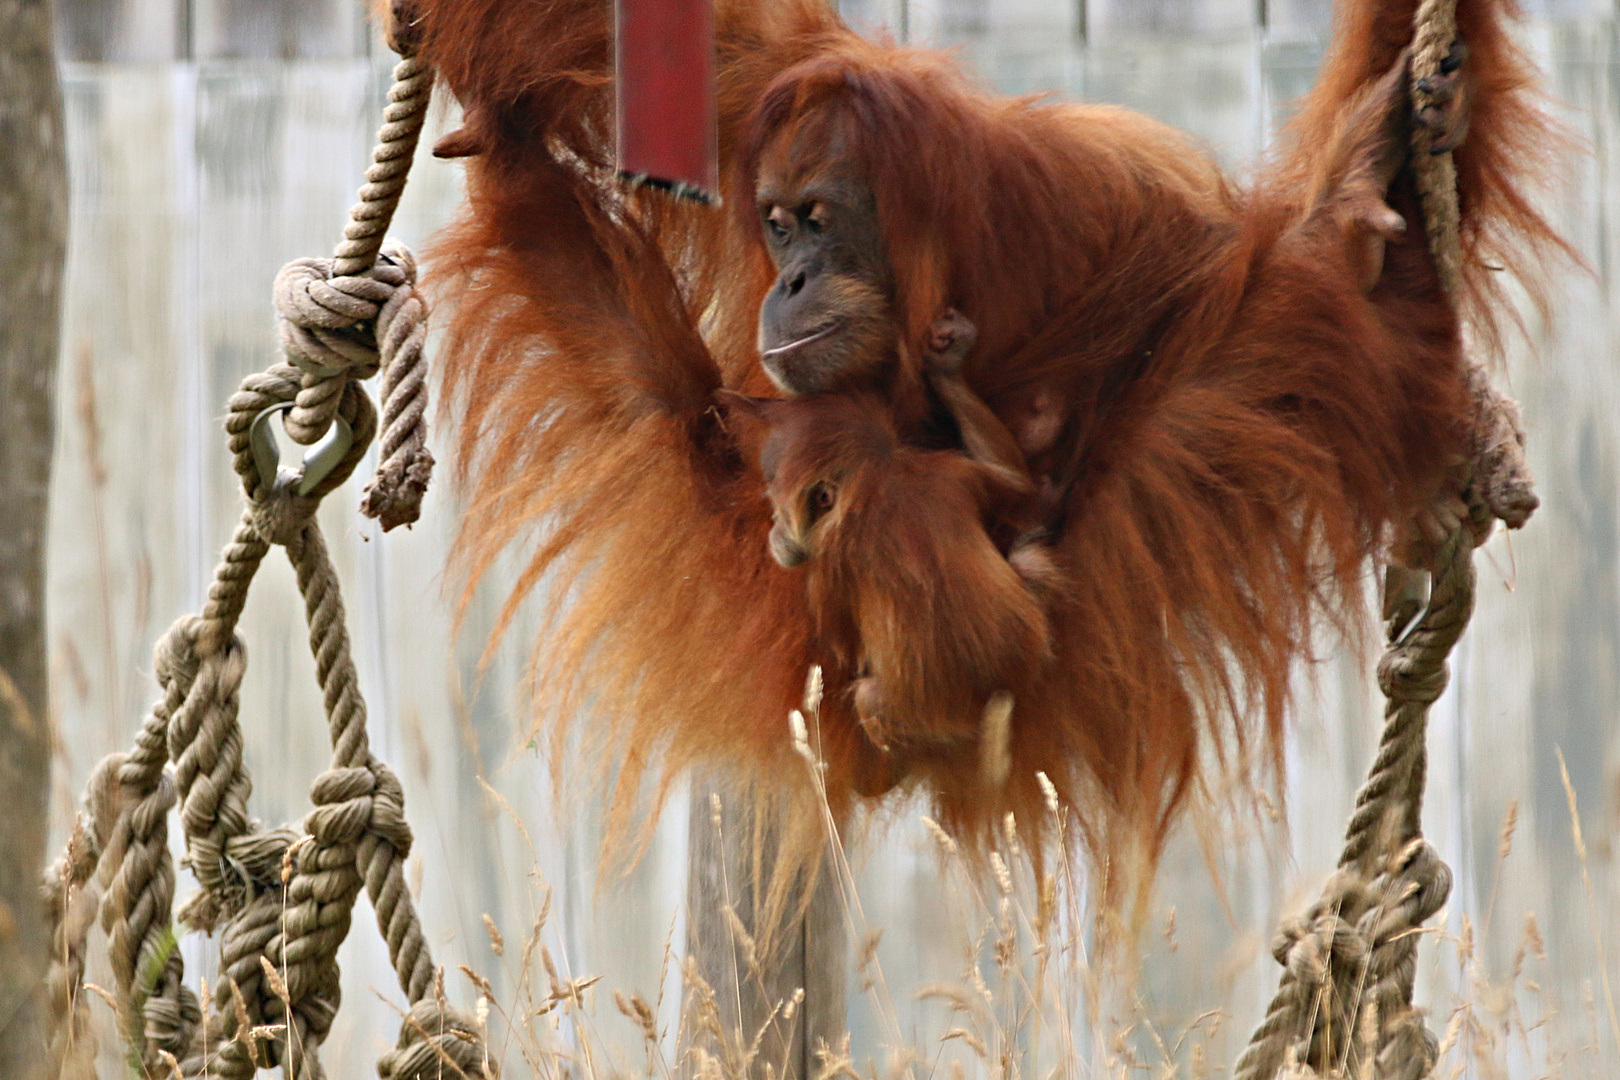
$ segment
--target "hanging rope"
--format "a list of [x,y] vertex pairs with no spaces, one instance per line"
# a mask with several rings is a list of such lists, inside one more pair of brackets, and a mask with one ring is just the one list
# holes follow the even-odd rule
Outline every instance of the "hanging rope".
[[384,238],[402,195],[431,99],[433,70],[416,57],[417,38],[409,16],[395,8],[389,27],[389,43],[402,58],[395,68],[372,161],[333,259],[296,259],[279,273],[273,288],[284,352],[301,375],[295,406],[284,419],[288,435],[300,444],[312,445],[327,434],[345,386],[381,371],[383,434],[377,473],[364,495],[361,512],[380,521],[385,531],[417,520],[434,463],[426,447],[426,304],[415,290],[416,264],[405,248],[385,244]]
[[[433,462],[425,447],[425,306],[414,289],[415,265],[408,250],[382,242],[404,186],[433,82],[397,9],[389,42],[401,54],[373,161],[335,259],[297,260],[278,274],[275,291],[286,361],[247,378],[230,401],[226,427],[246,506],[232,539],[221,555],[202,614],[180,618],[156,647],[155,668],[162,691],[129,751],[104,758],[92,775],[78,828],[44,885],[53,918],[55,957],[49,977],[58,1061],[85,1028],[82,1005],[85,944],[94,911],[107,931],[122,1033],[147,1077],[250,1077],[260,1068],[282,1066],[290,1079],[321,1080],[318,1052],[341,1002],[337,955],[361,887],[367,891],[409,1009],[398,1046],[378,1063],[388,1080],[485,1075],[482,1035],[445,1002],[403,873],[412,842],[398,779],[369,749],[365,707],[351,653],[339,581],[315,516],[322,499],[352,475],[378,429],[377,413],[358,381],[382,370],[384,432],[380,465],[361,509],[389,526],[415,521]],[[311,787],[313,809],[301,823],[265,831],[248,814],[251,790],[237,710],[247,654],[236,630],[256,571],[272,546],[283,546],[296,572],[329,728],[332,763]],[[175,869],[169,854],[168,813],[178,805],[187,861],[201,888],[178,914],[183,927],[219,934],[221,966],[206,1013],[185,980],[174,915]],[[296,441],[313,446],[298,470],[280,466],[270,425],[279,414]]]
[[[1421,618],[1407,630],[1413,612],[1395,595],[1418,574],[1393,566],[1385,588],[1391,643],[1378,667],[1379,686],[1386,698],[1385,723],[1376,759],[1357,797],[1338,868],[1306,915],[1284,921],[1273,943],[1273,955],[1284,968],[1277,993],[1234,1071],[1234,1080],[1270,1080],[1287,1067],[1290,1076],[1350,1075],[1389,1080],[1423,1080],[1438,1062],[1438,1043],[1412,1004],[1420,927],[1444,905],[1451,887],[1451,871],[1420,832],[1426,774],[1426,729],[1429,709],[1448,683],[1447,658],[1471,617],[1475,592],[1473,552],[1497,519],[1521,527],[1538,504],[1524,454],[1524,437],[1516,404],[1495,390],[1481,364],[1470,358],[1464,368],[1475,419],[1471,462],[1462,487],[1468,514],[1452,521],[1429,562],[1430,593]],[[1450,152],[1433,153],[1430,129],[1415,124],[1411,157],[1430,246],[1442,285],[1455,302],[1461,286],[1462,251],[1455,167]],[[1455,0],[1424,0],[1415,16],[1412,69],[1414,109],[1434,104],[1428,90],[1456,36]]]

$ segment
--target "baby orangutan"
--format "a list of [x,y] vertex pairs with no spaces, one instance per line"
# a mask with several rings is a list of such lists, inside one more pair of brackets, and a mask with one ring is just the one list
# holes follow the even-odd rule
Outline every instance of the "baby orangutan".
[[927,449],[900,441],[890,405],[874,393],[814,393],[781,400],[729,397],[735,414],[754,415],[766,426],[760,460],[774,512],[769,544],[772,556],[784,567],[806,566],[808,595],[818,620],[843,624],[828,639],[859,642],[860,655],[834,658],[856,672],[853,700],[862,729],[904,774],[904,762],[978,740],[980,719],[990,695],[1022,682],[1049,657],[1048,627],[1040,598],[1056,581],[1045,547],[1024,533],[1005,555],[987,525],[991,521],[1027,526],[1035,491],[1014,438],[957,373],[976,336],[971,322],[948,310],[936,323],[926,367],[930,385],[960,429],[962,449]]

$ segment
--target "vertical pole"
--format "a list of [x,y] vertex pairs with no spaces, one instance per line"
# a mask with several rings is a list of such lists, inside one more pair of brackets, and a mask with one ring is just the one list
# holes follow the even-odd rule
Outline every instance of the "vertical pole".
[[5,827],[0,830],[0,1077],[42,1080],[46,1073],[46,1013],[42,982],[48,955],[47,928],[38,890],[46,843],[51,744],[45,630],[45,535],[54,431],[55,380],[62,282],[66,247],[68,191],[64,123],[53,48],[50,0],[0,0],[0,259],[0,488],[0,789]]
[[[717,1047],[707,1033],[699,1030],[692,985],[686,987],[682,1016],[688,1039],[716,1056],[747,1049],[759,1035],[758,1052],[745,1070],[750,1077],[764,1077],[767,1069],[780,1080],[807,1080],[819,1071],[818,1044],[835,1045],[846,1030],[845,993],[848,947],[831,859],[824,859],[807,904],[799,881],[788,897],[780,925],[772,927],[767,902],[781,837],[756,800],[756,792],[717,772],[693,776],[687,906],[687,956],[714,995],[717,1017],[730,1051]],[[681,1076],[692,1077],[696,1071],[691,1060],[681,1062]]]

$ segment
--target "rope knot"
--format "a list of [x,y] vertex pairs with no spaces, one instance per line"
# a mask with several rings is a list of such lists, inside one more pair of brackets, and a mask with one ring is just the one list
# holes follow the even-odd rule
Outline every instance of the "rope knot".
[[1325,981],[1329,973],[1329,962],[1331,954],[1331,926],[1323,926],[1320,920],[1307,922],[1301,919],[1293,919],[1279,929],[1279,943],[1286,943],[1280,951],[1274,945],[1274,953],[1281,951],[1280,960],[1291,974],[1305,985],[1316,986]]
[[250,511],[253,528],[266,542],[284,547],[292,544],[303,531],[318,508],[321,501],[319,497],[301,496],[289,489],[263,490],[259,499],[252,501]]
[[312,786],[311,797],[316,806],[306,817],[305,826],[320,847],[355,844],[365,832],[372,819],[373,793],[376,788],[376,778],[370,769],[362,767],[331,768],[318,777]]
[[[304,374],[306,389],[314,376],[315,381],[341,377],[352,379],[370,377],[379,365],[374,321],[395,287],[367,272],[334,278],[332,258],[301,258],[284,265],[273,283],[273,301],[280,319],[278,329],[285,357]],[[307,444],[320,436],[320,431],[306,438],[294,438]]]
[[188,692],[196,677],[201,663],[197,648],[200,619],[191,614],[179,618],[159,640],[154,650],[154,671],[160,685],[166,689],[175,688],[182,697]]
[[1449,673],[1442,656],[1438,661],[1422,652],[1396,647],[1385,653],[1378,665],[1377,674],[1380,690],[1391,703],[1409,703],[1427,706],[1439,699],[1448,684]]
[[195,994],[179,981],[180,969],[177,962],[173,967],[173,975],[166,971],[161,983],[145,1001],[143,1007],[144,1035],[151,1047],[167,1050],[177,1058],[183,1058],[190,1048],[196,1029],[202,1018],[201,1008]]
[[378,1076],[383,1080],[435,1080],[455,1072],[470,1078],[498,1077],[499,1071],[494,1062],[489,1062],[483,1040],[476,1025],[462,1014],[430,997],[417,1002],[405,1016],[396,1048],[381,1055],[377,1063]]
[[1375,1075],[1382,1080],[1425,1080],[1432,1075],[1439,1059],[1439,1040],[1425,1025],[1421,1013],[1414,1009],[1408,1009],[1384,1027],[1383,1042],[1376,1056]]
[[284,422],[292,440],[308,446],[322,439],[340,414],[345,389],[352,383],[382,371],[381,389],[384,429],[377,474],[364,495],[361,512],[380,521],[385,530],[417,521],[435,461],[426,446],[427,389],[425,352],[428,306],[417,290],[414,255],[402,245],[385,244],[370,267],[354,274],[339,274],[339,259],[299,259],[287,264],[277,276],[274,293],[284,354],[297,376],[296,394]]
[[278,273],[273,290],[282,347],[288,362],[299,370],[301,379],[295,405],[285,421],[289,435],[299,444],[310,445],[324,436],[336,413],[345,384],[373,376],[412,335],[416,325],[425,322],[426,308],[415,292],[416,269],[413,256],[399,244],[385,244],[373,266],[352,274],[336,274],[334,258],[307,258],[291,261]]
[[1358,968],[1367,952],[1367,940],[1361,931],[1348,920],[1328,911],[1308,921],[1297,917],[1284,920],[1273,943],[1273,955],[1296,979],[1309,986],[1319,986],[1328,980],[1334,963],[1344,968]]
[[404,798],[402,786],[393,771],[382,761],[375,759],[370,763],[375,782],[368,831],[392,845],[399,860],[408,857],[413,842],[413,834],[404,813]]
[[301,839],[301,834],[294,828],[285,826],[276,829],[245,834],[231,839],[227,846],[228,857],[261,892],[266,887],[279,888],[281,884],[280,876],[289,849]]
[[1393,934],[1417,927],[1440,911],[1448,898],[1452,885],[1452,872],[1435,848],[1425,840],[1418,838],[1408,844],[1399,854],[1385,881],[1379,883],[1388,896],[1383,905],[1389,913],[1375,940],[1381,943]]

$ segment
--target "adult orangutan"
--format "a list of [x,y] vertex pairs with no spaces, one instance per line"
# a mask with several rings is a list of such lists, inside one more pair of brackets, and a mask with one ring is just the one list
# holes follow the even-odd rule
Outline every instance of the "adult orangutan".
[[[1405,73],[1413,0],[1347,0],[1321,78],[1251,187],[1229,181],[1190,139],[1125,109],[991,95],[940,54],[862,41],[820,0],[717,0],[722,212],[617,183],[611,158],[610,8],[601,0],[422,0],[423,51],[465,108],[466,122],[438,150],[469,159],[467,212],[440,241],[431,272],[447,311],[446,380],[460,411],[460,467],[470,497],[461,544],[471,582],[514,542],[531,546],[506,616],[535,591],[550,617],[538,646],[538,720],[558,741],[573,724],[618,764],[615,808],[624,815],[649,772],[717,758],[780,786],[797,769],[785,720],[813,663],[826,673],[819,742],[834,812],[898,784],[924,788],[946,827],[981,843],[1009,808],[1034,832],[1045,818],[1035,772],[1046,772],[1097,852],[1154,851],[1193,782],[1205,738],[1278,746],[1291,671],[1324,604],[1353,622],[1363,574],[1397,530],[1439,499],[1468,436],[1460,334],[1493,341],[1494,267],[1515,268],[1558,242],[1522,194],[1546,135],[1524,58],[1506,34],[1506,0],[1463,0],[1439,109],[1415,116]],[[1453,311],[1435,275],[1406,161],[1413,123],[1456,150],[1467,262],[1465,311]],[[973,742],[982,698],[1000,690],[1013,697],[1005,781],[987,788]],[[954,312],[977,332],[959,372],[933,364]],[[1028,473],[998,493],[981,451],[1009,439]],[[868,712],[908,734],[905,747],[857,721],[858,693],[881,699]],[[867,680],[877,652],[901,679]]]

